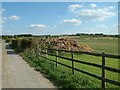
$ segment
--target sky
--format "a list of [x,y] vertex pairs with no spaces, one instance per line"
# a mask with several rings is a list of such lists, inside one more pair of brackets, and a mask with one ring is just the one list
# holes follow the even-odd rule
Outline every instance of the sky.
[[19,34],[24,34],[43,35],[54,35],[67,34],[86,33],[95,33],[114,34],[118,34],[118,3],[116,2],[4,2],[3,1],[1,10],[2,18],[0,22],[1,24],[2,22],[2,30],[2,34],[8,34],[12,35]]

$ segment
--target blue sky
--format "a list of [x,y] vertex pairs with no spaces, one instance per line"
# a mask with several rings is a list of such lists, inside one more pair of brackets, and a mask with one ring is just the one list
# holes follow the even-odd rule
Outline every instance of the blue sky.
[[97,33],[114,34],[118,34],[118,7],[118,3],[108,2],[75,2],[77,3],[71,2],[15,2],[3,2],[2,5],[2,34],[10,34],[14,35],[15,34],[19,34],[28,33],[36,35],[44,35],[48,34],[51,35],[66,34],[85,33]]

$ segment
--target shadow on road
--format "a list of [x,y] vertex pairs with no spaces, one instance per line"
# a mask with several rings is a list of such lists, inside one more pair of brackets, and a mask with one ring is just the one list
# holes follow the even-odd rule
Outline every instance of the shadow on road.
[[10,49],[12,48],[8,45],[6,45],[6,49]]
[[10,55],[16,54],[14,50],[12,49],[11,48],[7,43],[6,46],[7,54]]
[[10,50],[6,52],[8,53],[6,54],[12,55],[13,54],[17,54],[15,52],[11,50],[10,52]]

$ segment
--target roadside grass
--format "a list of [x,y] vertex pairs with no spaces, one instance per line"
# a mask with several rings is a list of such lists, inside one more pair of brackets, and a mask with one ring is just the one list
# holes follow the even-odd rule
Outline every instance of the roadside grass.
[[55,65],[55,64],[45,59],[41,58],[39,58],[39,61],[37,57],[30,52],[28,51],[24,52],[19,54],[23,57],[24,60],[30,64],[30,66],[35,68],[35,70],[39,71],[44,74],[44,76],[54,83],[54,85],[61,89],[62,88],[72,88],[73,90],[77,90],[81,88],[100,88],[99,84],[97,83],[98,84],[93,83],[96,82],[92,79],[89,79],[88,76],[84,76],[80,74],[74,74],[76,75],[71,74],[71,70],[70,69],[60,65],[59,64],[57,68]]
[[[74,54],[74,59],[80,60],[82,61],[89,62],[101,65],[102,63],[102,57],[88,55],[82,54]],[[95,67],[79,63],[75,62],[74,65],[74,67],[82,70],[90,72],[99,76],[101,76],[102,72],[101,74],[102,70],[99,68]],[[118,68],[118,59],[114,59],[106,58],[106,66],[108,66],[114,68]],[[113,72],[106,70],[105,74],[106,72],[106,78],[107,78],[118,81],[118,73]],[[79,73],[80,72],[75,71],[75,74],[86,76],[90,79],[92,79],[96,82],[93,83],[96,84],[96,83],[100,85],[99,86],[101,85],[101,81],[97,79],[91,77],[87,75]],[[64,59],[59,58],[58,61],[59,62],[60,62],[67,65],[72,66],[72,62]],[[117,87],[117,86],[110,84],[107,83],[106,86],[108,88],[112,88]],[[70,58],[71,56],[71,54],[69,53],[64,53],[62,56]],[[54,56],[50,56],[49,54],[49,58],[55,60],[55,57]],[[71,68],[70,71],[72,72]]]
[[[101,88],[101,81],[99,80],[84,74],[79,72],[75,71],[75,75],[72,74],[72,70],[64,66],[58,64],[58,66],[56,67],[54,62],[49,61],[41,57],[38,58],[32,53],[28,50],[24,51],[26,52],[20,53],[20,54],[30,65],[31,66],[35,68],[35,70],[39,71],[44,74],[46,78],[50,79],[54,84],[55,85],[59,88],[72,88],[76,89],[81,88]],[[97,64],[101,64],[101,59],[102,58],[93,56],[81,54],[74,54],[74,57],[77,59],[83,60],[88,62],[92,62]],[[81,69],[98,75],[101,76],[101,69],[86,65],[75,63],[75,67]],[[118,76],[117,74],[112,72],[106,71],[106,77],[114,80],[118,80]],[[71,61],[66,60],[64,59],[60,59],[59,57],[58,62],[60,62],[71,66]],[[112,58],[112,63],[110,63],[110,61],[107,62],[109,66],[117,68],[117,64]],[[107,83],[106,86],[108,88],[116,88],[117,86],[110,84]],[[66,57],[70,57],[70,54],[68,53],[63,53],[65,54],[61,54],[61,55]],[[55,60],[55,57],[53,56],[48,55],[48,56],[50,59]],[[46,54],[42,55],[42,56],[46,56],[44,55]]]

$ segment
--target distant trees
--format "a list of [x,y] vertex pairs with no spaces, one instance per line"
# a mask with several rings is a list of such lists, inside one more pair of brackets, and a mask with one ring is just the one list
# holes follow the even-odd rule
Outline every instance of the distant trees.
[[32,37],[34,35],[30,34],[22,34],[18,35],[14,35],[14,37]]
[[34,35],[30,34],[22,34],[18,35],[2,35],[2,38],[5,39],[9,38],[13,38],[26,37],[32,37]]
[[90,34],[82,33],[76,33],[78,34],[67,35],[70,36],[85,36],[98,37],[113,37],[120,38],[120,35],[108,35],[101,33]]
[[120,35],[108,35],[101,33],[90,34],[82,33],[76,33],[78,34],[74,34],[68,35],[67,34],[61,35],[37,35],[27,34],[13,35],[2,35],[2,38],[6,40],[6,39],[10,38],[14,38],[25,37],[36,37],[47,38],[51,38],[49,37],[53,38],[51,37],[55,38],[59,38],[61,36],[74,36],[87,37],[109,37],[120,38]]
[[78,33],[73,36],[104,36],[104,34],[100,33],[101,34],[94,33],[96,34],[88,34],[82,33]]

